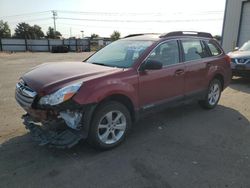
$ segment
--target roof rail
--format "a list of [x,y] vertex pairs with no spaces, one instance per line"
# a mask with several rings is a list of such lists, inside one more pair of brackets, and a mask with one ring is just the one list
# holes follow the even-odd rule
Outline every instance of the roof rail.
[[136,34],[131,34],[124,37],[125,38],[133,37],[138,36],[146,35],[155,34],[160,34],[158,33],[140,33]]
[[124,37],[125,38],[126,38],[138,36],[145,35],[143,34],[131,34]]
[[188,31],[174,31],[176,32],[172,32],[164,34],[160,36],[162,38],[176,36],[196,36],[209,38],[213,38],[213,36],[209,33],[204,32]]

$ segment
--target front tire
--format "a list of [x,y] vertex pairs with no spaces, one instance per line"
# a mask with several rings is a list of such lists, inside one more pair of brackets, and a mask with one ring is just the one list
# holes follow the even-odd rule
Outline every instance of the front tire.
[[210,83],[208,88],[207,93],[205,97],[205,99],[201,100],[200,103],[201,106],[206,109],[211,109],[215,108],[219,101],[221,95],[222,89],[222,85],[221,81],[217,79],[213,79]]
[[113,101],[109,101],[104,103],[99,106],[97,110],[94,114],[90,128],[88,139],[89,143],[93,146],[98,149],[107,150],[105,149],[110,149],[119,145],[125,138],[131,125],[131,117],[130,113],[126,107],[122,104],[118,102]]

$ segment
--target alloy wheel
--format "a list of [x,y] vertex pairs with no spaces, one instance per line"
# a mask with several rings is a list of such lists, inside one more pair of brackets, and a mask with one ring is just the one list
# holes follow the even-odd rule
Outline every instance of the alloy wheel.
[[127,124],[125,115],[122,112],[118,111],[111,111],[107,113],[101,118],[97,127],[98,131],[98,137],[100,140],[102,142],[106,144],[113,144],[119,141],[124,134],[126,129]]
[[220,96],[220,87],[218,83],[214,83],[213,86],[212,84],[209,90],[208,97],[208,102],[211,106],[215,105],[218,101]]

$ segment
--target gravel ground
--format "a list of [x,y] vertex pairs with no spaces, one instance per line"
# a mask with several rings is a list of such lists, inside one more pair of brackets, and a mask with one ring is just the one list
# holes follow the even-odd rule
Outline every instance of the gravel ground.
[[16,53],[12,54],[0,53],[0,118],[1,122],[0,131],[0,187],[37,187],[45,188],[66,187],[98,187],[102,188],[115,187],[150,187],[155,188],[159,187],[172,188],[219,188],[223,187],[238,188],[250,188],[250,80],[239,78],[235,78],[230,85],[223,93],[218,107],[209,111],[203,110],[196,104],[191,104],[180,107],[169,109],[142,119],[135,124],[127,140],[119,147],[109,151],[101,152],[94,150],[83,141],[72,149],[64,150],[50,149],[46,147],[40,147],[31,140],[30,136],[23,126],[20,116],[25,112],[16,104],[14,97],[15,84],[20,76],[31,68],[44,62],[65,61],[80,61],[91,54],[85,53],[52,54],[48,53]]

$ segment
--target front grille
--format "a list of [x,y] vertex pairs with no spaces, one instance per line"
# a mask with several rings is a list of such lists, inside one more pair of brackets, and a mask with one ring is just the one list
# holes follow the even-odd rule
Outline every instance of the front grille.
[[232,60],[234,61],[233,62],[237,64],[246,64],[250,63],[250,58],[236,58]]
[[23,83],[25,82],[21,80],[21,81],[16,84],[16,92],[15,96],[17,101],[21,106],[25,108],[26,107],[31,107],[34,100],[37,94],[37,93],[27,86],[27,84]]

